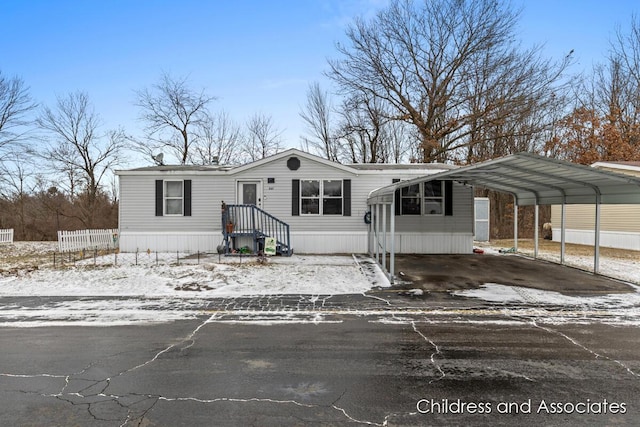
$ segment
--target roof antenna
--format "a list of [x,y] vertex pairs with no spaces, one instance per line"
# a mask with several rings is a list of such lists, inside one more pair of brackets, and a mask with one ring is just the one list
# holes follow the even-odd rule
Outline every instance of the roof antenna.
[[156,165],[160,166],[164,165],[163,160],[163,153],[161,152],[159,153],[151,156],[154,161],[155,161]]

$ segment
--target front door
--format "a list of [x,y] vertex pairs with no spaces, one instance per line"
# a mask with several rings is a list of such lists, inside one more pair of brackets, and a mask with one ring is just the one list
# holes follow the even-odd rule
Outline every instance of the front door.
[[238,181],[237,200],[239,204],[254,205],[261,209],[262,205],[262,181],[255,180],[257,181]]

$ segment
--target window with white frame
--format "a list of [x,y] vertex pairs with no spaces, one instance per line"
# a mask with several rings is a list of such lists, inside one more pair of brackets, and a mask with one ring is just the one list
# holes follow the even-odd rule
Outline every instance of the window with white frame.
[[434,181],[423,182],[424,196],[424,215],[442,215],[444,212],[443,181],[434,180]]
[[420,184],[414,184],[409,186],[402,188],[400,192],[401,214],[404,215],[421,215],[421,203],[420,188]]
[[446,213],[445,198],[452,195],[446,196],[445,181],[435,180],[406,186],[396,191],[396,198],[397,202],[395,214],[398,215],[451,215],[451,213]]
[[300,213],[304,215],[343,215],[343,180],[300,180]]
[[320,214],[320,180],[300,180],[300,192],[301,214]]
[[183,187],[183,181],[164,181],[164,215],[183,215],[184,198]]
[[322,215],[342,215],[343,201],[343,180],[324,180],[322,183],[323,196],[322,211]]

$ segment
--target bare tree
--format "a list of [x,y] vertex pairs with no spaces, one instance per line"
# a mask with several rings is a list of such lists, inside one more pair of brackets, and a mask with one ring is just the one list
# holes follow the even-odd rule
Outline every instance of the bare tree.
[[303,136],[302,141],[305,147],[306,151],[312,151],[331,161],[338,161],[339,157],[337,140],[331,122],[331,103],[327,92],[322,90],[318,82],[310,83],[307,93],[307,102],[300,115],[307,127],[310,137]]
[[240,152],[240,145],[242,137],[240,126],[233,121],[227,112],[221,111],[216,115],[207,117],[200,122],[196,131],[197,137],[193,147],[189,155],[190,162],[194,164],[208,165],[217,163],[224,164],[234,164],[239,162]]
[[344,100],[339,111],[341,119],[340,128],[340,137],[345,143],[351,162],[356,163],[389,163],[388,151],[384,146],[386,142],[385,126],[389,122],[388,115],[383,111],[384,107],[380,99],[369,96],[365,93],[360,94],[353,94]]
[[145,123],[146,141],[134,141],[134,145],[137,150],[149,155],[153,155],[155,150],[166,149],[177,158],[180,164],[186,164],[190,157],[190,150],[195,138],[197,127],[204,124],[208,118],[208,105],[216,98],[207,94],[202,90],[198,92],[189,87],[187,78],[175,78],[165,72],[161,77],[160,82],[151,87],[136,91],[136,104],[141,110],[139,118]]
[[25,133],[23,127],[29,123],[27,116],[29,112],[36,108],[36,104],[32,100],[27,88],[22,80],[17,77],[10,78],[3,75],[0,70],[0,160],[3,156],[3,153],[14,143],[18,142]]
[[611,127],[615,128],[625,142],[633,145],[640,146],[640,17],[633,15],[628,33],[618,28],[615,39],[611,44],[610,53],[606,65],[597,66],[594,88],[595,108],[599,111]]
[[566,159],[587,165],[600,160],[608,161],[619,160],[637,160],[640,154],[640,21],[635,15],[631,21],[630,31],[626,32],[618,29],[605,62],[595,65],[592,74],[579,85],[576,105],[571,112],[558,119],[554,126],[555,134],[546,141],[546,153],[550,156]]
[[37,119],[37,125],[46,132],[48,145],[42,155],[51,162],[55,170],[71,178],[73,182],[70,183],[72,195],[77,184],[74,180],[78,179],[81,189],[75,196],[83,201],[79,206],[82,211],[79,216],[85,226],[89,228],[93,226],[97,203],[100,194],[103,177],[120,161],[120,153],[125,140],[123,132],[119,130],[100,133],[100,117],[95,113],[86,93],[76,92],[64,97],[58,97],[56,108],[45,107]]
[[[337,45],[341,59],[331,61],[328,75],[345,91],[377,98],[387,104],[392,118],[405,121],[413,125],[419,134],[423,161],[447,160],[458,150],[467,145],[478,135],[489,136],[477,131],[516,119],[526,110],[536,107],[536,97],[550,92],[569,62],[566,57],[557,63],[540,59],[539,48],[521,52],[513,34],[518,15],[503,2],[492,0],[435,0],[416,2],[409,0],[396,0],[369,22],[359,19],[347,29],[348,45]],[[493,131],[499,133],[512,131],[493,127]],[[473,100],[479,101],[483,101],[470,106]]]
[[15,236],[16,240],[24,240],[26,235],[27,223],[27,200],[33,189],[31,185],[36,174],[32,156],[28,155],[25,150],[20,147],[13,147],[11,150],[6,152],[4,157],[0,161],[0,199],[5,199],[7,202],[7,207],[12,217],[12,222],[16,225]]
[[283,131],[276,128],[272,117],[261,113],[256,113],[247,121],[245,140],[243,149],[246,161],[256,161],[278,153],[282,150],[281,139]]

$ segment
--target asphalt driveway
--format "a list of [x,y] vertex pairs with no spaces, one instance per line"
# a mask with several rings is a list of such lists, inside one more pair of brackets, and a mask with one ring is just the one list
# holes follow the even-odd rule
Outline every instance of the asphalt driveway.
[[575,295],[586,295],[635,292],[634,288],[623,282],[577,269],[541,260],[535,260],[516,255],[499,255],[473,254],[469,255],[396,255],[396,270],[402,287],[420,288],[432,292],[469,289],[476,288],[485,283],[497,283],[505,285],[518,286]]

